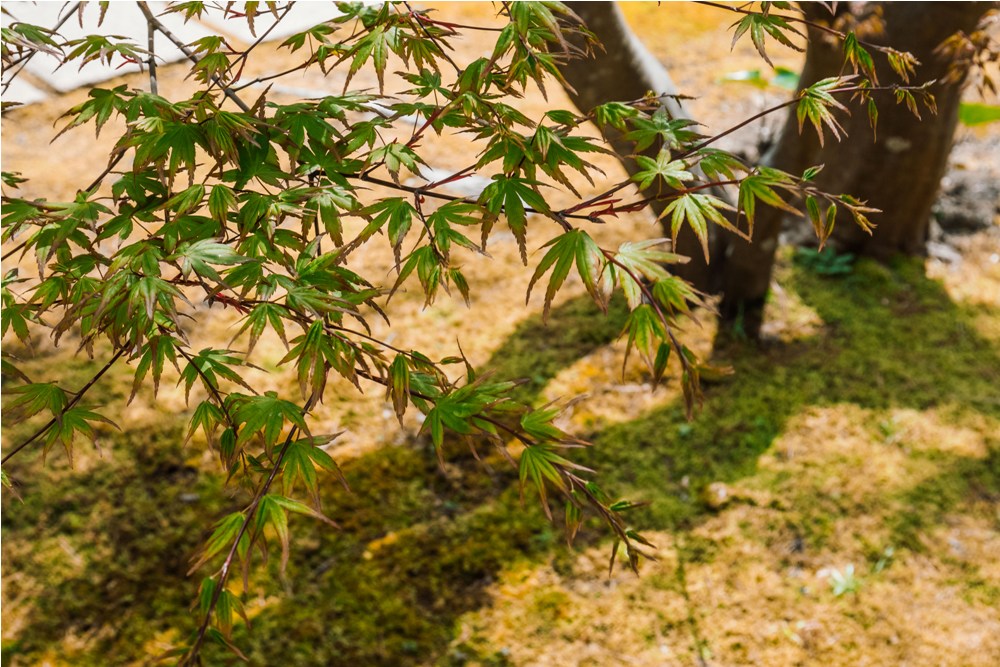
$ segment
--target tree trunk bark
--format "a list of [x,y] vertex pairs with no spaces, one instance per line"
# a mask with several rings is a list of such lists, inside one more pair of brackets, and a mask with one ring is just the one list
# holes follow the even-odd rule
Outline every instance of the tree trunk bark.
[[[794,106],[790,110],[778,141],[761,162],[796,175],[811,165],[825,164],[816,184],[827,192],[851,194],[883,212],[871,218],[877,226],[871,237],[853,223],[846,210],[840,210],[832,241],[838,249],[885,259],[896,253],[917,254],[924,253],[931,211],[946,164],[958,116],[962,84],[934,84],[930,90],[937,102],[938,115],[922,110],[922,122],[894,100],[891,92],[878,93],[879,118],[874,142],[864,108],[840,119],[849,137],[840,143],[828,135],[823,148],[808,127],[800,137]],[[682,105],[672,97],[677,91],[667,72],[628,27],[619,8],[613,2],[567,2],[604,46],[605,52],[595,59],[571,61],[561,68],[574,102],[584,112],[605,101],[639,99],[651,90],[658,95],[673,117],[687,117]],[[705,264],[693,233],[685,226],[676,249],[693,260],[678,272],[702,292],[724,292],[720,310],[724,321],[739,321],[748,337],[758,336],[784,213],[762,205],[758,210],[752,244],[710,227],[712,266]],[[993,2],[911,3],[912,2],[841,4],[838,13],[881,12],[885,29],[875,35],[858,35],[862,40],[913,53],[922,64],[917,71],[917,81],[941,80],[951,64],[934,54],[935,47],[957,31],[971,32]],[[800,89],[843,71],[842,44],[811,28],[805,63],[800,79]],[[630,174],[635,173],[634,147],[618,131],[608,130],[605,134]],[[802,3],[806,19],[827,22],[832,18],[823,3]],[[882,54],[872,52],[880,82],[898,81]],[[650,207],[659,216],[667,202],[654,202]]]
[[[751,338],[758,338],[762,323],[764,303],[770,284],[774,259],[784,218],[788,215],[785,211],[764,205],[757,210],[752,243],[733,235],[728,235],[723,242],[720,288],[723,298],[720,304],[720,318],[728,325],[739,323],[743,332]],[[820,147],[816,134],[810,131],[799,135],[797,118],[793,106],[775,143],[761,158],[762,164],[792,173],[799,173],[813,164]],[[799,79],[799,91],[821,79],[839,72],[844,57],[839,51],[823,42],[823,33],[810,29],[805,61]],[[817,2],[802,5],[806,20],[819,21],[829,18],[829,11]]]
[[[673,118],[689,118],[681,103],[672,96],[679,92],[666,70],[629,28],[619,7],[613,2],[566,2],[567,6],[580,17],[603,45],[603,52],[593,59],[573,59],[560,68],[566,81],[574,90],[567,91],[575,105],[586,114],[595,106],[614,100],[623,101],[640,99],[650,92],[660,97],[661,103]],[[690,263],[670,267],[674,272],[701,291],[712,292],[718,272],[711,270],[705,260],[696,236],[686,225],[679,234],[676,252],[690,257]],[[622,133],[612,128],[606,128],[604,135],[621,159],[623,165],[631,176],[639,170],[633,156],[635,152],[633,142],[626,140]],[[712,227],[710,231],[710,256],[715,257],[721,235]],[[656,200],[649,206],[658,217],[669,202]],[[654,145],[644,153],[655,156],[660,147]],[[651,197],[657,192],[643,193]]]
[[[936,83],[929,89],[935,98],[937,113],[921,111],[922,120],[914,116],[904,105],[895,104],[890,93],[883,93],[880,100],[877,133],[873,144],[857,141],[843,142],[827,155],[822,150],[820,162],[830,157],[819,184],[830,191],[852,194],[884,212],[872,218],[878,226],[870,236],[843,214],[839,217],[833,241],[843,250],[884,259],[896,254],[925,255],[931,213],[953,144],[965,74],[960,81],[949,84]],[[974,2],[931,3],[923,7],[905,3],[884,3],[885,32],[871,41],[914,54],[922,64],[917,71],[920,81],[940,81],[948,74],[950,63],[933,52],[936,47],[957,31],[972,32],[983,15],[994,3]],[[845,128],[855,137],[866,136],[867,115],[859,111],[846,121]],[[876,68],[881,81],[892,81],[892,73],[887,65]]]
[[[813,165],[826,165],[815,183],[826,192],[851,194],[883,212],[871,217],[877,227],[870,236],[854,223],[847,211],[840,210],[831,243],[840,250],[886,259],[897,253],[924,254],[932,207],[946,166],[958,117],[962,83],[935,84],[930,88],[938,107],[937,115],[921,110],[922,122],[903,105],[896,104],[891,92],[875,93],[879,111],[877,134],[873,142],[866,111],[858,107],[846,118],[838,114],[849,138],[839,142],[828,135],[822,149],[810,128],[799,137],[795,108],[791,109],[777,145],[765,157],[765,164],[796,174]],[[957,31],[971,32],[986,11],[997,5],[988,2],[924,3],[880,3],[885,30],[876,35],[860,35],[860,39],[913,53],[922,64],[917,70],[917,82],[943,79],[950,64],[933,53],[939,44]],[[727,237],[722,283],[722,316],[730,321],[740,319],[745,333],[755,337],[759,332],[763,305],[770,281],[773,261],[784,214],[771,208],[758,213],[752,245],[735,237]],[[801,88],[840,72],[843,59],[840,42],[831,42],[812,29],[800,83]],[[898,80],[881,54],[872,52],[880,82],[887,83]],[[802,6],[814,21],[819,7],[811,3]]]

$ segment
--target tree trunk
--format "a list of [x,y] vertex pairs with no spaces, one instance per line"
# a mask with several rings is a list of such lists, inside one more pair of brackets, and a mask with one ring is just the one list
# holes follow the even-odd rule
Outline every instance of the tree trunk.
[[[873,219],[879,227],[870,236],[851,222],[849,216],[840,216],[834,242],[841,249],[882,259],[901,253],[912,255],[925,255],[931,212],[953,143],[961,98],[963,80],[950,84],[936,84],[929,89],[936,101],[937,113],[921,112],[922,121],[885,93],[880,101],[877,134],[874,143],[845,142],[829,154],[828,171],[819,182],[830,191],[850,193],[884,212]],[[908,2],[884,4],[885,34],[872,40],[914,54],[923,65],[917,71],[921,81],[940,81],[948,74],[949,62],[933,52],[939,44],[957,31],[972,32],[983,15],[994,3],[933,3],[922,8]],[[867,120],[864,113],[854,113],[844,128],[862,137]],[[892,74],[887,66],[878,68],[880,79],[890,82]]]
[[[730,234],[724,239],[724,258],[722,263],[720,315],[724,323],[732,324],[738,322],[745,334],[755,339],[759,334],[766,295],[769,288],[774,260],[785,212],[765,205],[757,208],[752,243]],[[816,134],[810,131],[799,135],[797,118],[793,106],[776,142],[761,158],[762,164],[792,173],[799,173],[813,164],[820,147]],[[799,78],[799,91],[821,79],[838,73],[843,60],[842,53],[823,42],[823,33],[810,30],[805,62]],[[817,2],[802,5],[806,20],[819,21],[829,18],[829,11]]]
[[[660,97],[661,103],[673,118],[689,118],[684,108],[674,96],[678,91],[668,73],[630,29],[616,2],[566,2],[567,6],[580,17],[601,43],[603,50],[595,59],[573,59],[560,68],[564,78],[573,89],[567,91],[575,105],[585,113],[598,105],[614,100],[625,101],[643,98],[650,91]],[[701,291],[713,291],[713,280],[719,273],[711,271],[705,261],[696,236],[686,225],[679,235],[676,251],[691,258],[689,263],[670,268]],[[620,157],[624,167],[630,175],[639,170],[634,159],[634,144],[613,128],[606,128],[603,134]],[[710,255],[714,257],[720,235],[711,227],[710,232]],[[655,200],[650,206],[658,217],[669,202]],[[660,147],[654,145],[645,153],[654,156]],[[650,191],[643,194],[653,197],[657,192]]]
[[[924,253],[932,208],[947,162],[958,117],[962,83],[936,84],[929,88],[937,103],[937,115],[921,110],[922,122],[903,105],[897,105],[891,92],[876,93],[879,112],[876,140],[872,141],[866,110],[856,107],[848,118],[838,114],[849,138],[838,142],[828,135],[825,146],[821,148],[809,127],[800,136],[793,106],[778,142],[765,158],[766,164],[795,174],[812,165],[826,165],[815,183],[826,192],[851,194],[883,212],[871,217],[877,228],[870,236],[854,223],[846,211],[840,210],[832,241],[839,250],[885,259],[897,253],[918,254]],[[957,31],[971,32],[983,15],[996,3],[880,3],[885,29],[876,35],[859,35],[861,39],[912,53],[923,64],[917,68],[917,81],[942,80],[951,64],[933,53],[936,46]],[[761,313],[768,287],[783,214],[771,208],[758,213],[752,245],[734,237],[728,238],[724,268],[722,316],[730,321],[740,318],[747,335],[757,336],[761,322]],[[843,60],[840,42],[832,42],[811,29],[801,87],[840,73]],[[880,82],[886,84],[898,80],[882,54],[872,52]],[[803,7],[813,20],[820,6],[809,3]]]

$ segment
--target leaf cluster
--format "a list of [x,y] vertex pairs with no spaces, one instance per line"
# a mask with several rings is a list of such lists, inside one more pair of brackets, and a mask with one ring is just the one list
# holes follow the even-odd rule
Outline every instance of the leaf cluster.
[[[8,270],[2,283],[2,330],[28,349],[39,334],[74,342],[93,356],[111,353],[105,369],[76,391],[51,383],[31,382],[5,354],[3,373],[20,383],[9,388],[4,413],[12,422],[49,420],[16,453],[38,438],[45,452],[59,443],[70,457],[77,436],[93,439],[112,421],[79,401],[109,367],[122,362],[132,369],[131,401],[168,380],[182,386],[189,405],[187,439],[204,443],[218,459],[242,505],[219,521],[192,562],[192,572],[208,570],[198,595],[199,630],[178,653],[193,662],[205,640],[232,648],[232,624],[247,616],[243,603],[252,563],[264,561],[277,543],[283,568],[291,543],[291,514],[335,524],[321,505],[326,480],[347,484],[328,448],[341,435],[316,433],[315,407],[331,397],[331,386],[382,390],[401,424],[414,414],[442,463],[452,442],[491,448],[518,470],[522,492],[533,486],[548,516],[560,499],[570,540],[590,513],[602,519],[624,552],[632,570],[651,545],[623,516],[636,504],[610,498],[570,453],[585,443],[558,426],[559,407],[525,405],[512,398],[516,384],[479,373],[462,354],[437,359],[375,332],[374,320],[390,320],[387,301],[400,290],[419,291],[428,306],[444,292],[470,303],[479,298],[460,262],[482,260],[502,223],[510,231],[531,274],[527,297],[545,279],[544,315],[562,290],[578,284],[602,310],[619,290],[631,311],[621,334],[657,384],[675,363],[689,413],[701,402],[700,375],[712,370],[676,337],[677,324],[703,304],[702,295],[668,269],[686,260],[668,239],[633,240],[607,249],[588,228],[662,200],[674,242],[684,225],[696,232],[707,260],[711,224],[749,238],[760,205],[793,211],[798,197],[823,242],[840,206],[868,229],[870,208],[849,196],[824,193],[811,183],[819,168],[798,176],[763,167],[750,167],[651,100],[612,101],[583,112],[553,108],[532,119],[518,100],[560,78],[559,64],[592,51],[593,36],[564,5],[554,2],[502,3],[499,27],[455,25],[403,3],[338,3],[339,17],[288,37],[281,46],[302,61],[283,75],[240,82],[256,44],[241,50],[211,35],[187,45],[196,92],[178,98],[125,85],[91,89],[86,100],[66,111],[60,134],[93,124],[96,133],[119,128],[105,168],[69,202],[22,196],[23,177],[3,172],[2,229],[5,257],[32,257],[38,270],[28,277]],[[97,35],[69,41],[46,29],[13,22],[2,32],[4,66],[43,51],[64,61],[140,61],[152,55],[120,38]],[[840,139],[841,92],[868,92],[850,76],[820,81],[795,98],[799,120]],[[310,69],[343,72],[343,92],[291,103],[265,89],[254,101],[239,96],[248,85]],[[619,131],[636,146],[638,170],[632,178],[611,185],[589,158],[609,150],[587,123]],[[765,38],[791,45],[796,29],[770,9],[787,3],[765,3],[736,24],[735,40],[747,33],[766,61]],[[180,2],[167,9],[188,19],[217,12],[256,31],[255,18],[266,12],[281,21],[288,4]],[[266,370],[259,342],[272,335],[286,350],[277,365],[295,373],[298,392],[259,390],[249,378]],[[450,176],[432,182],[426,177],[430,145],[444,134],[461,134],[470,147]],[[193,345],[200,325],[214,308],[236,316],[231,339]],[[489,55],[460,63],[450,40],[469,32],[491,35]],[[378,244],[394,257],[390,265],[374,271],[359,250]],[[867,52],[856,40],[845,46],[847,60],[869,77]],[[478,195],[458,195],[449,186],[479,174],[487,179]],[[530,252],[539,226],[556,231],[536,255]],[[235,569],[243,572],[242,590],[228,580]],[[583,183],[603,191],[583,201]],[[350,87],[367,76],[378,89]],[[922,92],[899,87],[904,102]],[[897,55],[904,73],[912,63]]]

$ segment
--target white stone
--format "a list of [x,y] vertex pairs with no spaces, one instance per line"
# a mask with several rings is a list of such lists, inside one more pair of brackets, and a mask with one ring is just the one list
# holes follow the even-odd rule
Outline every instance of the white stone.
[[42,90],[21,79],[14,79],[2,96],[2,102],[18,102],[26,105],[41,101],[47,98],[48,94]]
[[[289,12],[268,35],[266,41],[286,38],[292,35],[309,29],[318,24],[328,21],[341,15],[333,2],[304,2],[300,1],[295,3]],[[275,17],[262,2],[261,10],[254,18],[254,35],[250,30],[246,19],[239,16],[224,16],[220,11],[207,11],[202,17],[202,21],[213,28],[248,45],[254,42],[268,30],[275,22]],[[277,9],[279,16],[284,12],[282,4]],[[234,10],[240,10],[240,4],[236,3]]]

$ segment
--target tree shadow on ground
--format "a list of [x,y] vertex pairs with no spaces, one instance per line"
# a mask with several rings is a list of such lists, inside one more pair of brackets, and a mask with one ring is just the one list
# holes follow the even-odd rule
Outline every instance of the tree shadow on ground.
[[[217,480],[184,463],[181,424],[166,429],[152,428],[121,433],[103,459],[86,472],[73,471],[58,454],[47,467],[38,459],[18,459],[5,467],[17,483],[17,498],[5,488],[3,496],[4,572],[5,598],[15,624],[24,626],[11,641],[6,626],[2,664],[40,664],[53,659],[60,664],[123,664],[144,657],[144,643],[156,633],[190,625],[191,581],[187,580],[188,558],[202,542],[204,528],[221,515],[236,510],[235,502],[222,493]],[[17,607],[19,602],[31,603],[26,617]]]
[[[311,665],[318,664],[411,665],[438,659],[444,664],[461,664],[473,655],[446,654],[458,617],[487,603],[487,588],[504,568],[518,562],[572,562],[559,530],[547,523],[534,500],[520,504],[514,471],[501,464],[485,475],[481,464],[457,445],[442,471],[425,440],[363,456],[345,467],[355,493],[326,489],[325,504],[343,529],[335,532],[300,519],[293,522],[293,558],[283,579],[272,561],[263,605],[251,600],[253,630],[238,630],[236,643],[247,650],[251,664]],[[977,308],[957,305],[912,262],[889,268],[861,262],[847,279],[830,282],[799,271],[792,280],[800,296],[825,322],[817,335],[795,343],[756,349],[742,343],[720,343],[715,360],[732,364],[737,373],[727,382],[707,387],[705,409],[689,423],[680,404],[672,404],[589,436],[595,445],[577,458],[597,469],[603,486],[616,494],[652,501],[635,519],[636,525],[653,530],[682,529],[696,524],[709,511],[696,500],[701,485],[749,476],[790,417],[808,407],[853,403],[874,411],[902,407],[932,409],[957,423],[972,412],[1000,419],[994,388],[1000,384],[998,346],[976,333]],[[99,485],[138,485],[161,508],[159,525],[122,534],[114,525],[149,520],[129,508],[87,526],[141,565],[131,574],[92,560],[38,590],[36,607],[20,634],[18,650],[35,658],[68,633],[80,635],[82,623],[96,625],[73,664],[107,664],[108,654],[127,662],[144,654],[144,643],[165,625],[152,619],[180,619],[197,586],[173,563],[184,559],[228,501],[217,478],[200,477],[200,502],[183,506],[176,497],[176,481],[133,466],[140,474],[123,483],[113,469]],[[532,401],[561,369],[618,337],[625,313],[618,303],[606,320],[582,297],[554,310],[546,327],[536,317],[522,324],[497,352],[491,365],[501,377],[527,377],[519,398]],[[923,485],[947,485],[953,491],[939,496],[936,513],[922,513],[922,500],[897,518],[899,527],[919,533],[972,494],[998,487],[996,458],[953,465]],[[4,532],[15,539],[81,539],[87,533],[65,524],[84,511],[72,503],[26,512],[13,511],[5,496]],[[156,548],[136,551],[136,545],[159,531],[166,531]],[[232,658],[213,649],[206,655],[209,664],[225,664]],[[74,480],[44,496],[70,497]],[[591,523],[585,540],[600,540],[605,533]],[[42,537],[32,525],[34,519],[53,528]],[[503,664],[503,656],[474,656],[485,663]],[[73,598],[80,600],[71,613],[57,613]],[[146,580],[162,582],[147,595],[142,592]],[[181,459],[180,449],[168,449],[164,457]],[[115,609],[116,619],[101,617],[104,609]],[[174,626],[191,629],[189,617]],[[114,577],[129,577],[123,590]]]
[[[450,642],[454,619],[486,602],[485,590],[497,572],[514,561],[551,551],[562,539],[530,500],[522,508],[513,472],[505,462],[493,460],[489,471],[466,450],[452,444],[445,471],[424,438],[350,461],[345,467],[352,494],[333,486],[324,492],[324,505],[343,529],[335,532],[292,518],[293,556],[284,579],[272,568],[268,575],[274,584],[261,586],[270,598],[249,633],[241,632],[236,643],[246,648],[252,664],[271,664],[277,654],[285,665],[345,664],[388,665],[418,663]],[[5,659],[32,664],[49,651],[78,665],[105,665],[109,654],[121,665],[149,656],[149,639],[174,627],[176,641],[195,628],[188,607],[196,592],[197,578],[187,577],[188,559],[206,536],[206,526],[242,505],[223,490],[220,478],[184,465],[182,424],[165,424],[115,437],[114,454],[88,474],[77,474],[58,464],[48,470],[37,460],[13,460],[10,476],[21,481],[22,504],[5,496],[4,531],[22,546],[4,550],[18,570],[36,574],[7,581],[9,598],[34,598],[18,640],[4,642]],[[505,377],[526,379],[517,389],[520,400],[531,400],[559,370],[617,337],[626,315],[623,303],[615,303],[606,319],[589,302],[575,300],[553,310],[547,328],[536,318],[524,324],[498,357],[508,361],[497,370]],[[206,651],[208,665],[231,662],[234,657],[211,646]],[[78,651],[68,655],[65,637],[74,637]],[[114,382],[101,384],[95,391],[115,391]],[[57,565],[60,559],[73,560],[74,568]],[[84,363],[77,373],[85,376],[90,366]]]
[[783,430],[788,418],[811,406],[826,407],[848,402],[875,411],[904,407],[922,410],[940,407],[945,418],[957,421],[974,411],[1000,419],[995,387],[1000,385],[1000,359],[996,345],[976,333],[974,321],[984,309],[953,304],[940,284],[923,276],[922,268],[917,262],[901,262],[892,269],[862,261],[846,279],[830,280],[797,271],[794,285],[803,301],[817,312],[824,325],[818,334],[800,342],[749,349],[750,344],[731,339],[718,341],[713,361],[734,366],[735,373],[725,384],[708,388],[704,408],[693,422],[687,423],[680,406],[670,406],[593,436],[595,446],[588,461],[625,492],[654,490],[657,494],[648,516],[658,526],[664,526],[703,509],[687,501],[688,493],[710,482],[736,479],[754,473],[757,459]]

